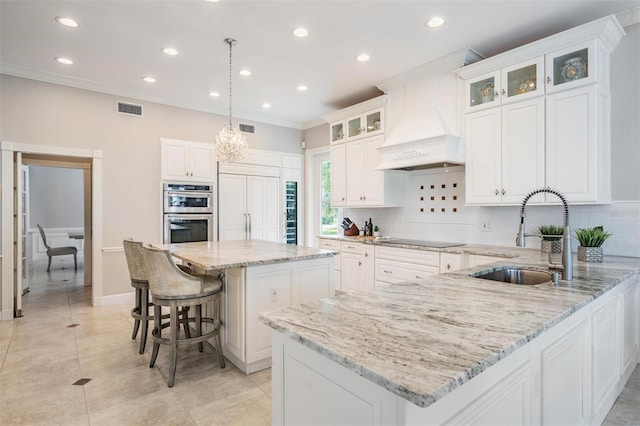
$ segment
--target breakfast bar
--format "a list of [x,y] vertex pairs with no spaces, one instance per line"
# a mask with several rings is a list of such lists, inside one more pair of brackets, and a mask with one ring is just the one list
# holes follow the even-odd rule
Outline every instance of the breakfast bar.
[[518,256],[490,264],[383,287],[367,292],[356,292],[261,314],[262,321],[273,328],[273,424],[300,424],[310,421],[325,424],[556,424],[601,423],[639,360],[638,310],[640,306],[638,283],[639,262],[637,258],[609,257],[603,265],[575,263],[573,280],[535,285],[518,285],[477,278],[478,273],[516,267],[546,271],[545,257],[537,250],[522,249]]
[[258,320],[258,313],[318,299],[334,295],[333,270],[333,251],[258,240],[236,240],[169,244],[156,246],[169,250],[173,256],[189,266],[197,273],[217,274],[223,272],[224,278],[222,304],[222,344],[225,357],[247,374],[269,367],[271,363],[271,329]]

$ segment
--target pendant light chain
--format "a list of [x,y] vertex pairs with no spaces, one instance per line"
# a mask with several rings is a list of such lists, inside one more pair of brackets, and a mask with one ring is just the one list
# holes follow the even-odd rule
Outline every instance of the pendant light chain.
[[236,40],[232,38],[228,38],[224,40],[229,46],[229,128],[232,128],[232,45],[236,44]]

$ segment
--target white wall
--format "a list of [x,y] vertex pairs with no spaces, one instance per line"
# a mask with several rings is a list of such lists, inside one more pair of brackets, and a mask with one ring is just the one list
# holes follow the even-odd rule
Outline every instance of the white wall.
[[[206,142],[212,141],[216,134],[226,123],[227,118],[222,116],[57,85],[0,74],[0,141],[71,148],[101,150],[103,169],[103,247],[122,247],[122,238],[131,237],[150,243],[161,241],[160,137]],[[245,137],[251,148],[302,154],[300,146],[303,134],[300,130],[241,120],[241,122],[256,125],[256,134]],[[124,253],[103,253],[103,270],[104,296],[131,292]],[[143,117],[137,117],[116,113],[116,100],[121,100],[143,105]]]
[[34,166],[29,166],[29,179],[30,227],[35,228],[38,223],[44,228],[84,228],[84,201],[83,170],[66,168]]

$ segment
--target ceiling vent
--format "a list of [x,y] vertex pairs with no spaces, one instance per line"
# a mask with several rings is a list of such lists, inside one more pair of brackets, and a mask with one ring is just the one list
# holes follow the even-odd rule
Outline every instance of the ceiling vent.
[[124,114],[126,114],[138,116],[142,116],[142,105],[138,105],[119,101],[117,103],[117,112]]
[[246,124],[239,123],[239,130],[245,133],[255,134],[255,126]]

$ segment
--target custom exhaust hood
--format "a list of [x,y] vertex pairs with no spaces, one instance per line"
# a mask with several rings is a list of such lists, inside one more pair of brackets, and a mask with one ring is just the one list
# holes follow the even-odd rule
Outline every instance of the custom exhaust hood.
[[458,68],[481,59],[481,55],[471,49],[464,49],[437,60],[418,67],[380,83],[376,86],[387,94],[385,140],[382,146],[378,148],[381,160],[377,169],[397,169],[410,170],[464,164],[464,148],[460,138],[461,100],[464,95],[461,83],[454,71]]

